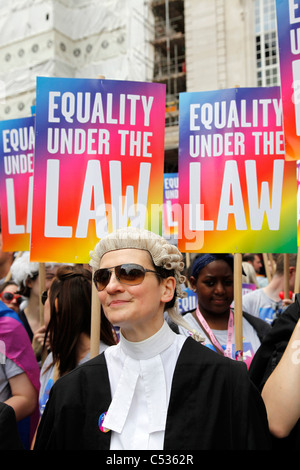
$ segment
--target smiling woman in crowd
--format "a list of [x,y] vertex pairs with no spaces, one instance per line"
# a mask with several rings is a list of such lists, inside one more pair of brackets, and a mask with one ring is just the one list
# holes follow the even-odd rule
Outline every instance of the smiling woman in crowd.
[[[185,319],[190,325],[189,330],[182,327],[178,328],[182,334],[189,335],[195,330],[205,336],[205,345],[222,355],[235,359],[236,353],[234,345],[235,336],[234,321],[234,311],[231,307],[234,297],[233,255],[227,254],[201,254],[194,260],[190,282],[193,289],[197,294],[198,304],[196,310],[185,315]],[[270,328],[265,322],[246,313],[243,313],[243,347],[244,359],[248,367],[263,338]]]
[[256,449],[269,447],[269,433],[264,405],[259,393],[250,381],[244,364],[218,355],[195,340],[175,333],[164,319],[164,311],[168,312],[173,321],[185,321],[176,312],[178,295],[182,295],[183,267],[182,256],[177,248],[161,237],[145,230],[129,227],[112,233],[100,240],[91,255],[91,264],[94,270],[94,280],[105,315],[112,324],[120,327],[120,343],[106,349],[103,353],[82,365],[58,380],[52,388],[38,431],[35,450],[72,449],[109,449],[113,450],[164,449]]

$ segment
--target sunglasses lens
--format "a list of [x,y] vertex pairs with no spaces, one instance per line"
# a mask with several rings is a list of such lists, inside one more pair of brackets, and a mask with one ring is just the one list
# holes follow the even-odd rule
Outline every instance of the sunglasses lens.
[[[124,265],[115,266],[115,275],[119,282],[128,285],[136,285],[141,284],[145,276],[145,271],[143,267],[139,265],[135,264],[122,264]],[[94,275],[94,282],[98,291],[103,290],[108,284],[110,280],[111,274],[111,268],[103,268],[96,271]]]
[[145,272],[142,266],[135,264],[124,264],[119,266],[118,265],[115,269],[117,279],[118,278],[120,282],[129,285],[136,285],[141,284],[145,276]]
[[104,289],[108,284],[110,279],[111,273],[109,269],[104,268],[96,271],[94,275],[94,282],[98,291],[100,291]]
[[1,295],[1,299],[5,302],[12,302],[14,298],[18,304],[20,305],[22,301],[22,297],[19,295],[8,292],[6,292]]
[[14,299],[14,294],[7,292],[5,293],[3,293],[2,298],[4,301],[8,301],[8,302],[12,301],[13,297]]

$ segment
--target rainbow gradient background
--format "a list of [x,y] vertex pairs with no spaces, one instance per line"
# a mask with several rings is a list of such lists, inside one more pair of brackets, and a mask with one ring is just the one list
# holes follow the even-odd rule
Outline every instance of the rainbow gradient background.
[[[0,147],[1,151],[0,162],[0,195],[1,217],[1,226],[3,242],[3,251],[28,251],[30,247],[30,233],[26,233],[27,223],[27,219],[29,179],[34,174],[28,172],[24,173],[7,175],[4,170],[4,157],[11,155],[34,153],[34,148],[27,151],[20,150],[16,152],[13,150],[10,152],[4,152],[3,138],[3,131],[10,129],[29,128],[34,128],[34,116],[29,117],[0,121]],[[6,178],[13,178],[14,189],[16,224],[25,226],[25,233],[15,234],[9,233],[8,220],[8,213],[6,187]]]
[[[300,59],[300,54],[293,54],[291,50],[290,31],[299,27],[300,23],[290,24],[289,17],[289,2],[286,0],[276,0],[277,27],[278,35],[279,54],[280,64],[281,90],[283,113],[283,123],[285,138],[285,142],[286,160],[295,160],[300,159],[300,136],[296,136],[295,103],[294,105],[295,98],[299,103],[300,95],[300,84],[294,84],[292,66],[293,61]],[[294,85],[295,87],[296,94],[294,98]],[[295,14],[299,17],[299,12]]]
[[[182,236],[178,241],[178,246],[181,251],[212,253],[224,252],[239,253],[250,252],[293,253],[297,252],[297,195],[296,162],[285,162],[284,169],[284,176],[279,230],[274,231],[269,229],[265,216],[261,230],[251,230],[245,171],[245,160],[255,160],[257,168],[258,197],[260,201],[260,191],[262,182],[266,180],[269,184],[269,194],[272,195],[272,185],[273,163],[274,159],[284,159],[285,155],[254,155],[254,139],[251,131],[282,131],[282,128],[276,128],[275,113],[269,114],[269,127],[261,127],[262,115],[259,116],[258,127],[253,127],[214,129],[208,131],[204,128],[200,131],[192,131],[197,133],[204,132],[219,133],[239,131],[245,134],[245,155],[227,157],[223,155],[218,157],[199,157],[193,158],[189,156],[190,115],[190,105],[195,102],[200,104],[234,100],[239,103],[242,98],[250,102],[254,99],[280,99],[280,90],[278,86],[269,88],[241,88],[204,92],[181,93],[179,106],[179,202],[181,206],[189,203],[189,163],[197,161],[201,162],[201,204],[204,204],[204,220],[214,220],[214,230],[202,232],[203,240],[200,236],[199,244],[195,241],[192,248],[188,244],[190,234],[186,235],[184,225],[182,229]],[[247,230],[236,230],[234,215],[229,215],[227,230],[223,231],[216,230],[225,161],[235,159],[237,162],[247,225]],[[247,115],[247,121],[251,121],[251,115]]]
[[[151,169],[147,207],[148,217],[145,225],[148,229],[151,217],[160,218],[157,231],[161,231],[161,209],[163,198],[164,138],[165,114],[165,86],[158,84],[111,80],[91,79],[48,78],[37,77],[35,172],[33,198],[33,219],[31,235],[31,260],[43,262],[49,261],[79,263],[87,263],[90,259],[89,253],[94,247],[98,241],[94,220],[90,220],[87,238],[75,238],[78,217],[86,169],[88,161],[98,159],[101,165],[104,195],[106,204],[110,204],[110,188],[109,161],[114,160],[121,162],[122,170],[122,189],[125,197],[127,185],[133,185],[136,204],[140,162],[152,163]],[[47,148],[48,109],[49,91],[71,92],[75,94],[79,92],[91,92],[92,95],[99,91],[103,95],[113,92],[114,102],[118,102],[118,98],[121,93],[154,96],[150,117],[150,125],[144,128],[143,115],[137,115],[136,126],[126,124],[93,124],[89,122],[80,125],[75,118],[73,123],[66,124],[64,118],[59,125],[63,127],[71,126],[84,129],[91,128],[107,128],[110,133],[110,155],[70,155],[48,154]],[[50,238],[44,236],[45,218],[46,176],[47,159],[60,159],[59,196],[58,225],[71,226],[73,234],[72,238]],[[118,132],[121,128],[129,130],[153,132],[150,149],[152,157],[121,156]],[[113,111],[113,115],[118,115],[118,104]],[[112,230],[111,223],[108,219],[108,230]],[[129,111],[126,107],[126,113],[127,119]],[[54,128],[59,124],[51,123]]]

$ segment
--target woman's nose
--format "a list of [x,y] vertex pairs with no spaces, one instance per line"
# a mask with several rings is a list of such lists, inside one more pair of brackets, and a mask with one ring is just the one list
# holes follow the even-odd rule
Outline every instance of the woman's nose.
[[218,294],[226,292],[225,291],[224,286],[222,282],[217,282],[215,286],[215,290]]
[[115,271],[113,270],[110,277],[109,282],[106,287],[107,292],[111,292],[115,291],[124,290],[124,288],[123,286],[118,279],[115,274]]

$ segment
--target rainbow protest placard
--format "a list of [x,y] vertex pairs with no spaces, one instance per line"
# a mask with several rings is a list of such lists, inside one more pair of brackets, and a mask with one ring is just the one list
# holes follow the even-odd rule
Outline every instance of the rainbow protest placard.
[[30,244],[31,218],[34,164],[34,145],[35,141],[34,128],[34,117],[23,118],[0,121],[0,147],[1,151],[0,162],[0,195],[1,217],[1,225],[3,244],[2,251],[28,251]]
[[89,262],[89,252],[104,235],[120,227],[131,225],[148,228],[155,232],[161,232],[161,210],[163,199],[164,137],[165,107],[165,86],[161,84],[94,79],[45,78],[38,77],[37,82],[35,172],[33,195],[33,218],[31,238],[31,260],[43,262],[49,261],[83,263]]
[[297,252],[297,202],[296,162],[285,161],[284,139],[282,125],[281,97],[279,86],[269,88],[240,88],[207,92],[180,93],[179,110],[179,203],[182,210],[179,220],[178,248],[184,252],[226,252],[237,253],[252,252],[293,253]]
[[300,44],[299,40],[300,26],[300,2],[281,0],[276,0],[277,25],[280,66],[281,88],[283,112],[283,125],[284,129],[286,158],[288,160],[295,160],[300,159]]
[[177,216],[178,208],[178,190],[179,184],[178,177],[178,173],[165,173],[164,176],[163,208],[163,236],[167,239],[173,237],[177,239],[178,231],[178,220]]

